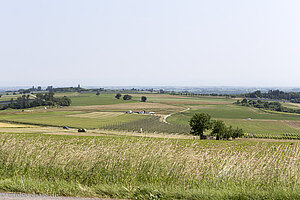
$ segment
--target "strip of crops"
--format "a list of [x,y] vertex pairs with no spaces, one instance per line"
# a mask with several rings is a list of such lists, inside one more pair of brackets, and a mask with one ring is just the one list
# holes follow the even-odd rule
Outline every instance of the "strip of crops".
[[139,120],[134,121],[127,123],[116,123],[109,125],[105,126],[104,129],[117,130],[129,131],[140,132],[148,132],[155,133],[153,132],[160,133],[170,133],[189,134],[190,132],[190,127],[186,125],[170,124],[164,123],[160,121],[160,117],[156,116],[152,116]]

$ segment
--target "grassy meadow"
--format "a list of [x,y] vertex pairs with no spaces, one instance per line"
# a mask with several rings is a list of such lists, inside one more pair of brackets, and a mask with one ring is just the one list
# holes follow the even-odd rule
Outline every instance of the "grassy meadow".
[[91,137],[69,136],[48,136],[32,134],[0,134],[0,191],[52,194],[53,191],[60,196],[75,196],[140,199],[300,199],[300,142],[268,141],[212,141],[163,139],[140,137],[123,137],[107,136]]

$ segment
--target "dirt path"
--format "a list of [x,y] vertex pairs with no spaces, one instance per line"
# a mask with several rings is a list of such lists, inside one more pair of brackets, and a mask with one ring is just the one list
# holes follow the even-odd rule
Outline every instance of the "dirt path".
[[187,108],[179,112],[169,114],[169,115],[164,116],[163,121],[165,123],[169,124],[171,123],[167,122],[167,118],[175,114],[185,112],[191,109],[189,108]]

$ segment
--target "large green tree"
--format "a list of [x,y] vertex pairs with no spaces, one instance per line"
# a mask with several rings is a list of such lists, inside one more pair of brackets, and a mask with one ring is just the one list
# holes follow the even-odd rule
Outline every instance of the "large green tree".
[[142,102],[146,102],[147,98],[146,96],[142,96],[141,99]]
[[227,132],[227,128],[224,122],[225,121],[219,120],[218,120],[214,122],[213,125],[213,129],[211,133],[211,135],[216,136],[216,140],[220,140],[219,139],[224,137],[225,136]]
[[123,100],[131,100],[132,98],[132,96],[130,95],[124,95],[123,98]]
[[120,99],[121,96],[123,96],[119,93],[118,92],[115,96],[116,99]]
[[191,129],[191,134],[196,135],[197,135],[201,138],[199,139],[203,139],[203,134],[205,130],[209,130],[210,129],[212,125],[211,120],[211,116],[209,114],[205,113],[195,113],[189,122]]

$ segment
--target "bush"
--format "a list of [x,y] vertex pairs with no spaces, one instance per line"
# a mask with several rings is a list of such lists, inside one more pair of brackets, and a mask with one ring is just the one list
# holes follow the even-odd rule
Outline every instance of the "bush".
[[123,100],[128,100],[132,99],[132,96],[130,95],[124,95],[123,98]]

